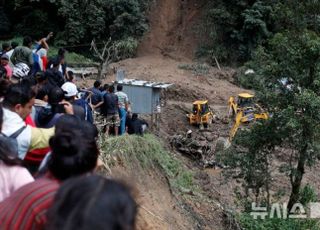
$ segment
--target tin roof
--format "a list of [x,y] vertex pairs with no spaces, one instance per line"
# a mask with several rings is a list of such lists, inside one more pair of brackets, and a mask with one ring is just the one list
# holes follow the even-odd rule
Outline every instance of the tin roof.
[[156,88],[167,88],[173,86],[173,84],[169,83],[153,82],[141,80],[131,79],[124,79],[119,81],[116,83],[127,85],[141,86],[145,87]]

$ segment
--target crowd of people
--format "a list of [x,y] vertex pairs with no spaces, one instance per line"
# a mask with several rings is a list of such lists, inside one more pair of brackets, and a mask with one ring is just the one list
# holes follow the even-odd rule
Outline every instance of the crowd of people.
[[134,229],[137,210],[137,205],[129,187],[124,184],[95,174],[99,153],[97,140],[100,132],[94,124],[95,115],[99,114],[103,121],[102,133],[106,138],[111,135],[137,134],[142,136],[149,124],[138,118],[138,114],[132,114],[129,99],[121,84],[104,84],[100,81],[95,81],[91,89],[79,89],[75,83],[75,77],[72,71],[69,72],[65,61],[66,49],[60,49],[56,57],[47,58],[48,46],[47,41],[53,36],[52,32],[46,37],[34,42],[30,37],[25,37],[21,46],[16,43],[2,44],[0,74],[0,212],[0,229],[120,229],[127,230]]

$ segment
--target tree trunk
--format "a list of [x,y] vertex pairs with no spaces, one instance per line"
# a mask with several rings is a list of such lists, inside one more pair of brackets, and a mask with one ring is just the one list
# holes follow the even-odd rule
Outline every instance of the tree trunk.
[[103,72],[104,62],[100,62],[98,68],[97,80],[101,80],[103,76]]
[[306,154],[308,146],[307,143],[302,150],[302,151],[299,152],[299,157],[298,164],[296,170],[296,174],[291,182],[292,188],[290,197],[288,205],[288,210],[290,211],[295,203],[297,203],[299,199],[299,195],[301,184],[303,177],[304,172],[305,174],[305,165],[307,157]]

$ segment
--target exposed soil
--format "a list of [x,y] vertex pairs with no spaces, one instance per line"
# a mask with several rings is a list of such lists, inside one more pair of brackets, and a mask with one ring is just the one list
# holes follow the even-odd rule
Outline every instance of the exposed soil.
[[156,0],[153,5],[149,13],[150,29],[144,38],[138,50],[138,56],[145,56],[161,54],[167,56],[178,59],[182,59],[187,58],[192,59],[195,51],[201,39],[197,30],[203,10],[203,8],[207,0]]
[[[205,0],[156,0],[149,14],[151,28],[142,41],[138,51],[138,57],[112,64],[112,68],[125,70],[127,78],[174,83],[173,87],[166,92],[166,105],[162,110],[159,136],[169,147],[169,138],[174,134],[184,133],[188,130],[193,130],[193,135],[203,135],[197,128],[189,125],[185,115],[191,111],[193,101],[207,99],[213,111],[220,118],[206,131],[212,138],[212,144],[214,148],[218,137],[228,137],[231,124],[222,120],[227,114],[227,102],[230,96],[236,95],[244,90],[233,84],[232,79],[235,73],[234,69],[224,68],[220,70],[210,67],[207,74],[195,74],[191,71],[183,70],[178,66],[191,64],[194,52],[201,39],[197,35],[197,25],[200,19]],[[224,215],[219,204],[236,207],[234,192],[235,186],[241,186],[241,181],[233,180],[225,181],[221,169],[201,169],[197,163],[172,150],[173,153],[190,169],[195,173],[195,181],[202,190],[201,200],[199,196],[187,195],[179,197],[172,193],[165,178],[158,172],[145,172],[141,175],[137,172],[122,168],[115,169],[112,174],[126,177],[138,190],[137,194],[140,206],[138,229],[225,229]],[[290,184],[288,178],[275,169],[273,173],[273,194],[283,189],[287,194],[290,189]],[[318,165],[311,170],[307,170],[304,180],[304,184],[311,183],[319,193],[320,189],[317,173],[320,166]],[[286,160],[283,156],[287,153],[282,153],[274,160],[275,164],[279,165]],[[86,80],[80,84],[87,87],[92,85],[92,80]],[[115,80],[115,75],[109,75],[105,81],[106,83]],[[283,200],[288,199],[284,195]]]

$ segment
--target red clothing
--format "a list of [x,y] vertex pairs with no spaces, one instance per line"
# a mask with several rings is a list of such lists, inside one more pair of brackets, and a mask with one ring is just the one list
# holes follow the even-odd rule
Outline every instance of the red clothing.
[[[31,151],[27,152],[27,153],[24,159],[27,163],[37,165],[39,166],[46,155],[46,154],[50,152],[50,148],[48,146],[47,148],[35,149]],[[28,126],[29,125],[33,127],[37,127],[36,126],[30,115],[28,115],[25,120],[25,122]]]
[[43,71],[46,71],[46,69],[48,62],[47,56],[43,56],[41,57],[42,61],[42,63],[43,67],[42,65]]
[[37,180],[24,186],[17,190],[13,193],[6,199],[0,203],[0,229],[9,230],[16,230],[43,229],[46,222],[47,221],[46,216],[47,211],[51,206],[55,195],[60,185],[58,181],[47,176]]

